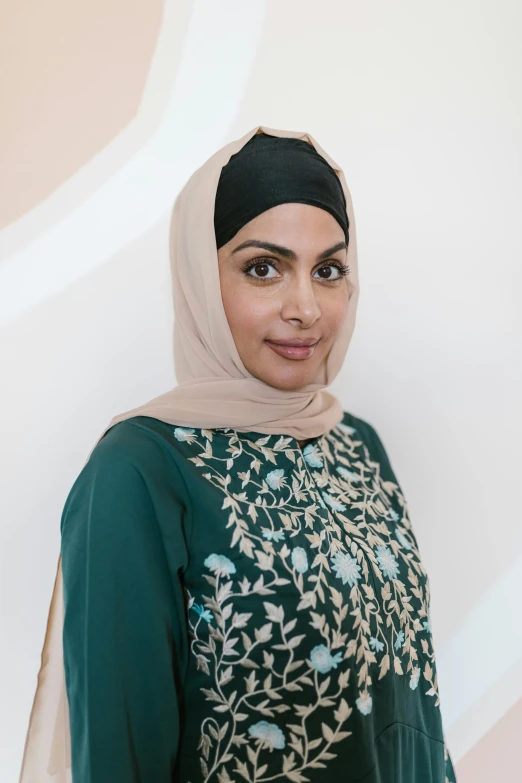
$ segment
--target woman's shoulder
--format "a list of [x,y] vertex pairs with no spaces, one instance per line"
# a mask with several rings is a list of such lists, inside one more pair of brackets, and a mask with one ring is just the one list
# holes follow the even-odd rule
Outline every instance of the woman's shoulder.
[[356,434],[366,441],[372,441],[378,436],[375,427],[368,421],[346,410],[343,413],[343,418],[340,424],[342,430],[353,430],[352,434],[356,435]]
[[136,416],[116,423],[105,432],[92,449],[71,490],[72,494],[82,488],[96,487],[98,492],[104,489],[110,489],[112,494],[122,495],[129,487],[136,488],[138,483],[148,492],[161,487],[167,482],[169,486],[176,486],[178,492],[183,492],[183,482],[179,475],[179,455],[173,444],[175,439],[169,431],[169,425],[159,420],[143,416]]
[[383,465],[385,471],[393,481],[396,479],[387,451],[379,434],[375,426],[365,419],[356,416],[352,413],[347,411],[343,411],[343,418],[340,424],[341,429],[348,428],[345,431],[364,442],[369,452],[371,457],[379,462]]
[[114,460],[127,464],[147,464],[175,457],[176,447],[176,439],[174,435],[174,426],[155,418],[147,416],[134,416],[117,423],[107,430],[95,446],[91,453],[91,459],[110,463]]
[[130,418],[117,423],[105,432],[95,445],[72,485],[65,502],[63,513],[64,518],[70,509],[82,504],[87,499],[91,502],[103,503],[108,508],[126,508],[153,499],[153,505],[158,508],[167,499],[188,507],[184,482],[177,464],[176,450],[171,448],[168,426],[158,420],[142,416]]

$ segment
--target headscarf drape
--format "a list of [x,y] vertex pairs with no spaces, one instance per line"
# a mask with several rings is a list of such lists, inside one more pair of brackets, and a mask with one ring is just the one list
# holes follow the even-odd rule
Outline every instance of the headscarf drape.
[[[342,419],[342,408],[336,397],[326,390],[341,368],[354,330],[359,292],[356,235],[352,202],[343,171],[309,133],[256,126],[243,136],[219,149],[191,176],[175,200],[171,224],[170,248],[174,310],[174,355],[177,386],[141,405],[113,417],[98,438],[91,451],[112,426],[134,416],[150,416],[174,425],[210,428],[217,427],[271,434],[285,434],[302,440],[324,434]],[[347,259],[352,289],[346,320],[318,377],[310,384],[297,391],[279,390],[252,376],[245,367],[236,348],[221,299],[214,220],[215,200],[221,169],[259,131],[273,136],[303,139],[313,146],[336,172],[342,185],[350,230]],[[19,783],[71,783],[70,731],[64,672],[62,638],[64,612],[61,561],[59,557],[34,701],[30,717]]]

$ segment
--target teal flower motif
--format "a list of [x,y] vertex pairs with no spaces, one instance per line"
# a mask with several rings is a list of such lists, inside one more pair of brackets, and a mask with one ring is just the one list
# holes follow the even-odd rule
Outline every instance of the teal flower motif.
[[299,573],[305,573],[308,569],[308,561],[307,554],[304,548],[300,547],[295,547],[292,551],[291,558],[294,569]]
[[217,575],[224,576],[236,573],[236,568],[233,562],[228,558],[226,556],[213,553],[206,558],[204,562],[204,565]]
[[399,529],[396,529],[395,532],[397,538],[401,544],[405,549],[410,550],[412,547],[409,541]]
[[323,462],[322,456],[316,444],[308,444],[303,451],[303,455],[306,462],[310,467],[315,468],[322,468],[324,463]]
[[284,749],[286,744],[285,736],[280,728],[275,724],[263,720],[251,725],[248,729],[248,733],[254,738],[260,740],[268,745],[271,750],[276,749]]
[[342,503],[325,492],[321,492],[322,495],[326,503],[335,511],[342,511],[346,510],[346,506]]
[[396,578],[399,573],[399,565],[395,557],[388,546],[384,545],[379,545],[376,549],[376,555],[379,567],[385,576],[389,578]]
[[345,423],[340,423],[337,425],[339,429],[347,434],[352,435],[357,431],[355,428],[344,424]]
[[320,494],[319,494],[317,499],[319,503],[322,508],[326,509],[326,505]]
[[374,637],[370,637],[369,644],[372,649],[376,651],[382,651],[384,648],[384,642],[380,641]]
[[284,484],[284,473],[285,473],[283,469],[276,469],[269,472],[266,478],[266,480],[270,487],[275,490],[280,489]]
[[340,474],[344,478],[349,480],[355,483],[361,481],[360,476],[342,466],[336,467],[336,472]]
[[412,690],[415,690],[418,684],[420,675],[420,668],[417,666],[413,669],[410,680],[409,685]]
[[174,430],[174,435],[177,440],[181,442],[191,442],[196,439],[195,433],[195,429],[191,428],[176,427]]
[[365,715],[370,714],[372,710],[372,697],[366,692],[356,699],[356,705],[360,712]]
[[274,541],[278,542],[284,539],[285,534],[284,530],[275,531],[271,530],[263,529],[262,535],[266,539],[270,541]]
[[212,614],[210,610],[206,609],[201,605],[194,603],[191,608],[198,614],[200,618],[206,620],[209,624],[213,618]]
[[390,513],[391,519],[396,522],[399,518],[399,516],[396,511],[392,509],[389,513]]
[[403,630],[400,630],[395,641],[394,646],[397,651],[400,647],[401,647],[404,642],[405,636]]
[[336,572],[336,576],[342,580],[343,584],[349,583],[352,588],[361,577],[361,568],[356,559],[347,553],[337,552],[332,559],[333,570]]
[[429,619],[428,619],[423,622],[423,629],[431,633],[432,631],[431,623]]
[[342,654],[339,652],[332,656],[326,645],[317,645],[312,650],[310,654],[310,660],[313,666],[319,673],[326,674],[333,668],[337,668],[337,665],[342,662]]

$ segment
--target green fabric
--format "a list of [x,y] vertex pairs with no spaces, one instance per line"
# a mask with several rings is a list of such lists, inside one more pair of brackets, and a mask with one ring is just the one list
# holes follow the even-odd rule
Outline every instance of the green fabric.
[[455,783],[455,773],[444,741],[429,612],[430,589],[405,500],[378,434],[368,423],[346,412],[342,423],[302,449],[294,438],[225,429],[206,430],[176,427],[143,415],[118,423],[101,439],[70,491],[62,516],[62,547],[65,611],[63,645],[72,742],[73,783],[225,783],[229,781],[338,781],[345,783]]

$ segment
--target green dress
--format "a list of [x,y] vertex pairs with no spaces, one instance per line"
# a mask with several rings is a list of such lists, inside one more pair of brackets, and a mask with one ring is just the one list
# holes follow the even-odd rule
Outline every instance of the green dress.
[[98,443],[68,495],[62,515],[62,560],[65,610],[63,639],[66,682],[70,714],[73,783],[204,783],[295,781],[362,783],[454,783],[455,775],[444,737],[429,612],[430,590],[406,503],[379,436],[370,424],[346,412],[341,424],[301,448],[295,438],[222,428],[209,430],[174,426],[150,417],[137,416],[114,425]]

